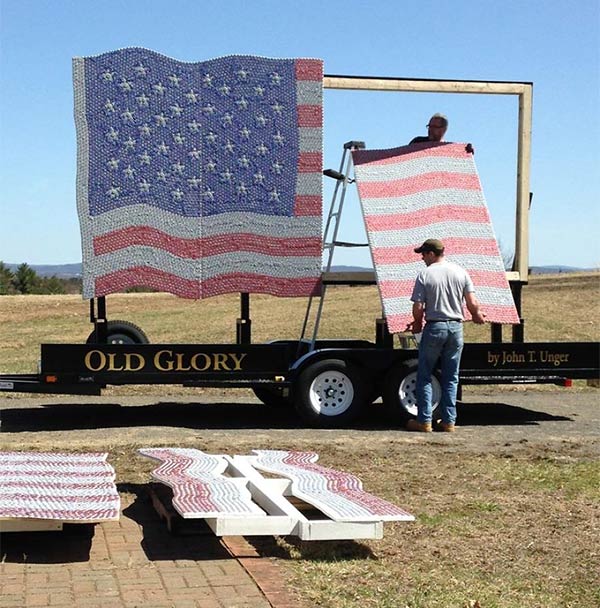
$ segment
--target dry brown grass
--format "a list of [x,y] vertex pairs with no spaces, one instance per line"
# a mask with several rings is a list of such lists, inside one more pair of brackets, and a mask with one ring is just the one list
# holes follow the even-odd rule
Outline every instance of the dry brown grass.
[[[39,343],[83,343],[91,331],[88,304],[77,295],[60,296],[0,296],[0,373],[23,373],[35,371],[39,359]],[[200,301],[183,300],[168,294],[114,294],[107,298],[108,318],[128,320],[143,328],[153,343],[230,343],[235,341],[235,320],[239,315],[239,301],[237,293]],[[566,275],[534,275],[523,291],[523,308],[527,341],[598,341],[600,337],[600,272]],[[382,313],[376,287],[329,287],[319,336],[324,337],[374,339],[375,319]],[[281,338],[297,338],[300,333],[307,300],[255,295],[251,300],[253,340],[258,343]],[[478,327],[468,324],[466,330],[466,341],[481,342],[489,340],[489,327]],[[505,340],[510,338],[508,328],[505,332]]]

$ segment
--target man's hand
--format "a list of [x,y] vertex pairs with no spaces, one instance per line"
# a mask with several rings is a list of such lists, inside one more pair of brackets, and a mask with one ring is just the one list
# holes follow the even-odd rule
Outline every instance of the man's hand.
[[414,334],[421,333],[423,328],[422,327],[422,321],[418,321],[414,320],[413,321],[407,324],[405,331],[410,331]]
[[474,154],[475,152],[475,150],[471,143],[468,143],[465,147],[465,151],[470,154]]
[[484,324],[485,322],[486,314],[479,310],[474,314],[472,314],[472,319],[474,323],[479,324]]

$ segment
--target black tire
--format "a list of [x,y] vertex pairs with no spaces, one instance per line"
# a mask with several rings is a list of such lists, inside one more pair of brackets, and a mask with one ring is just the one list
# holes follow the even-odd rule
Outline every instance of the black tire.
[[[121,320],[107,321],[107,344],[149,344],[149,339],[141,328],[130,322]],[[98,343],[95,328],[87,339],[86,344],[93,344]]]
[[366,400],[366,385],[359,370],[353,365],[342,360],[331,359],[319,361],[309,366],[301,372],[297,380],[293,390],[295,408],[302,419],[311,426],[325,428],[335,428],[343,426],[355,419],[359,414]]
[[290,399],[288,395],[284,394],[284,388],[275,386],[254,386],[252,390],[258,399],[267,406],[272,407],[285,407],[289,405]]
[[[409,418],[415,418],[417,414],[416,395],[416,382],[418,363],[417,359],[410,359],[392,367],[386,376],[383,395],[383,401],[387,414],[391,421],[397,424],[404,424]],[[435,372],[432,377],[433,400],[433,419],[436,419],[441,395],[441,384],[438,376]]]

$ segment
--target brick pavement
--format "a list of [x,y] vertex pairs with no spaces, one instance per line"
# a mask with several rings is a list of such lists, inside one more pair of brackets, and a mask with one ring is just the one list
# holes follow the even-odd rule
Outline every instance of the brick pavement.
[[294,608],[299,605],[283,587],[283,577],[271,559],[261,556],[242,538],[228,539],[224,545],[214,535],[197,530],[195,534],[172,536],[153,510],[148,500],[122,493],[122,511],[120,521],[91,526],[66,526],[62,532],[8,533],[0,535],[0,603],[3,608],[142,608]]

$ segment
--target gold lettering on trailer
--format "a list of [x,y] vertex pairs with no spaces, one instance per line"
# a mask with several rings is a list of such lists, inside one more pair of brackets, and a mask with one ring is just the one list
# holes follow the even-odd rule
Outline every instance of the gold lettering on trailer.
[[235,353],[230,353],[231,358],[232,358],[235,363],[235,368],[234,366],[233,371],[241,371],[241,363],[243,359],[247,356],[247,353],[240,353],[239,356]]
[[182,353],[176,353],[175,358],[176,356],[176,365],[175,370],[178,371],[189,371],[192,369],[191,366],[184,366],[183,361],[184,354]]
[[163,371],[173,371],[173,363],[172,359],[168,359],[163,362],[163,355],[167,355],[172,356],[172,351],[168,350],[161,350],[156,353],[154,357],[154,365],[158,370]]
[[559,366],[563,363],[567,363],[569,359],[569,354],[565,353],[553,353],[543,349],[540,353],[540,361],[543,363],[551,363],[554,367]]
[[117,355],[117,353],[108,353],[108,364],[107,371],[122,371],[124,368],[124,366],[117,367],[115,361],[115,359]]
[[[175,353],[171,350],[166,349],[156,352],[153,358],[153,364],[156,370],[163,372],[185,372],[194,370],[201,372],[210,370],[215,371],[241,371],[243,361],[248,353],[195,353],[188,360],[186,353]],[[114,372],[119,371],[136,372],[142,370],[146,364],[146,359],[142,354],[133,352],[121,353],[105,353],[100,350],[91,350],[85,354],[84,363],[86,368],[92,372],[107,371]]]
[[219,371],[217,370],[223,369],[226,371],[231,371],[227,364],[227,359],[228,355],[224,353],[214,353],[214,363],[213,367],[214,371]]
[[[207,354],[203,353],[198,353],[193,355],[190,361],[190,364],[193,369],[197,371],[205,371],[210,368],[211,364],[211,358]],[[205,359],[203,365],[198,363],[199,358]]]
[[[145,364],[145,360],[143,356],[137,353],[124,353],[125,362],[124,371],[139,371],[143,368]],[[134,363],[134,358],[137,358],[137,368]]]
[[[84,365],[88,370],[96,372],[101,370],[105,367],[106,363],[106,357],[102,351],[97,350],[93,350],[86,353],[84,360]],[[98,365],[94,366],[92,357],[93,358],[94,354],[98,359]]]

